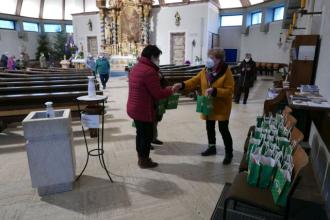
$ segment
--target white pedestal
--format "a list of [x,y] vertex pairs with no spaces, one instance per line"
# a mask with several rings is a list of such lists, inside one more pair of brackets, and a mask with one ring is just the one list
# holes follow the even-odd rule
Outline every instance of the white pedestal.
[[55,118],[46,118],[46,111],[31,112],[23,121],[24,134],[26,141],[26,147],[30,172],[32,184],[33,187],[38,189],[39,196],[72,190],[73,182],[75,178],[75,157],[73,143],[71,121],[71,114],[69,109],[65,109],[61,110],[55,110]]

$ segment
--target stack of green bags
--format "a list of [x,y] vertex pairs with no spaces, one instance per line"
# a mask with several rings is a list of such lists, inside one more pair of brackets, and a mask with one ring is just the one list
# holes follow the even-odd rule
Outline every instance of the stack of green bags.
[[250,185],[265,189],[271,190],[275,204],[282,206],[286,206],[287,195],[291,185],[291,177],[293,166],[292,154],[294,146],[291,145],[290,139],[290,130],[284,127],[284,120],[281,114],[276,114],[276,117],[257,117],[256,130],[250,137],[246,158],[248,165],[248,170],[247,181]]

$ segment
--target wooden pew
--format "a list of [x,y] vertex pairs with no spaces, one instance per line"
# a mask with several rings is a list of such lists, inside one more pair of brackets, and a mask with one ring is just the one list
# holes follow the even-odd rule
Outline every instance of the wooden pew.
[[25,86],[50,85],[54,85],[71,84],[75,84],[88,83],[88,79],[73,79],[68,80],[62,79],[64,80],[49,80],[33,81],[29,81],[11,82],[0,82],[0,87],[8,87]]
[[90,75],[92,74],[91,71],[79,71],[57,72],[41,71],[34,71],[18,70],[7,70],[7,73],[22,74],[32,75],[47,74],[57,74],[66,75],[64,74],[71,75]]
[[168,70],[177,68],[182,67],[186,67],[190,66],[187,64],[183,64],[185,65],[176,65],[170,66],[160,67],[161,70]]
[[[84,91],[61,92],[41,93],[17,94],[11,95],[0,95],[0,132],[5,128],[7,124],[14,122],[21,122],[24,118],[28,114],[32,111],[38,111],[45,110],[44,103],[48,101],[52,101],[55,109],[63,108],[67,108],[71,109],[73,115],[78,117],[78,106],[77,108],[76,98],[80,96],[87,95],[88,93],[86,90]],[[97,91],[97,94],[101,95],[104,93],[101,91]]]
[[83,69],[79,69],[71,68],[67,69],[59,68],[46,68],[48,69],[42,68],[27,68],[26,71],[30,71],[35,72],[33,71],[40,72],[65,72],[63,73],[70,72],[90,72],[90,69],[87,68]]
[[55,80],[66,80],[83,79],[87,79],[87,77],[85,76],[51,76],[41,77],[37,76],[27,77],[19,77],[13,78],[15,77],[6,78],[8,77],[2,77],[0,74],[0,82],[13,82],[30,81],[38,81]]
[[85,84],[77,84],[51,85],[31,86],[27,86],[7,87],[0,87],[0,95],[23,94],[40,93],[60,92],[77,91],[82,91],[86,90],[87,87],[88,89],[88,83],[83,83]]

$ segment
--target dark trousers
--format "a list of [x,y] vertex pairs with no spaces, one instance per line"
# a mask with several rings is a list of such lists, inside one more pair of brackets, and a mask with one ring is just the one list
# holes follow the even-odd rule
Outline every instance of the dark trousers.
[[106,82],[107,83],[109,78],[109,74],[100,74],[100,78],[103,88],[107,87],[106,86]]
[[153,138],[153,123],[151,122],[144,122],[136,120],[134,120],[136,128],[136,150],[138,154],[139,157],[144,158],[149,158],[150,150],[151,143]]
[[[223,140],[225,147],[226,156],[233,156],[233,147],[232,138],[229,129],[228,124],[229,126],[229,122],[228,120],[226,121],[218,121],[219,130],[223,139]],[[216,142],[216,138],[215,127],[216,121],[211,120],[207,120],[206,122],[206,126],[208,139],[209,145],[214,145],[215,147]]]
[[250,87],[246,86],[247,87],[240,87],[237,89],[237,93],[235,98],[235,102],[239,102],[240,101],[241,93],[244,92],[244,100],[242,101],[246,102],[248,98],[249,94]]

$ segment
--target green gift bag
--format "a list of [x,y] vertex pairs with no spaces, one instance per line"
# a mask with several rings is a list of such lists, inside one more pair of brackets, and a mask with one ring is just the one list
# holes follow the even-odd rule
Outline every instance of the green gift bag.
[[260,128],[262,124],[263,118],[262,116],[257,116],[256,120],[257,122],[256,127],[259,128]]
[[178,104],[179,100],[179,95],[177,94],[175,94],[168,97],[168,99],[166,109],[177,109]]
[[261,148],[257,148],[253,153],[251,153],[249,162],[248,166],[248,170],[247,181],[249,185],[253,186],[257,186],[259,180],[260,168],[260,158]]
[[213,98],[209,96],[197,96],[197,103],[196,112],[202,113],[204,115],[210,115],[213,111]]
[[158,101],[158,114],[161,115],[165,113],[167,106],[168,99],[162,99]]
[[276,172],[275,176],[271,189],[272,196],[276,205],[285,206],[286,204],[287,197],[291,183],[287,180],[285,173],[286,171],[282,169],[278,169]]
[[260,162],[261,166],[259,183],[258,186],[263,189],[267,189],[269,186],[272,180],[274,175],[274,171],[276,170],[275,165],[275,161],[273,158],[264,156],[261,156],[261,160]]
[[283,152],[284,152],[287,147],[291,144],[289,139],[285,137],[278,137],[277,140],[278,145]]
[[253,138],[251,138],[249,142],[248,149],[246,155],[246,159],[247,163],[249,162],[250,158],[251,152],[253,152],[257,149],[255,148],[258,148],[261,142],[261,140]]
[[197,103],[196,112],[202,113],[203,100],[203,96],[199,96],[198,94],[197,99]]
[[202,114],[207,116],[211,114],[212,114],[213,110],[213,98],[209,96],[204,96],[204,97],[203,103]]

